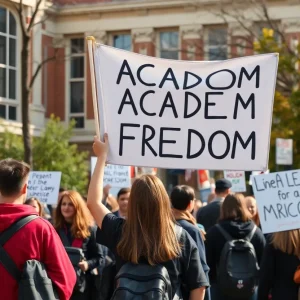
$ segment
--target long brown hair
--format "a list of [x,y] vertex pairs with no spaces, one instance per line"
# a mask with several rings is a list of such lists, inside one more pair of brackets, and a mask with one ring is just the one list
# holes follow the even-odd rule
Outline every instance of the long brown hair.
[[172,213],[170,201],[167,193],[161,181],[156,176],[150,175],[144,175],[134,181],[131,191],[128,206],[128,216],[123,228],[122,236],[117,248],[118,254],[125,260],[137,264],[140,258],[146,258],[150,266],[167,261],[179,256],[180,252],[180,246],[175,233],[175,220]]
[[39,216],[41,217],[45,217],[45,213],[44,208],[40,201],[37,198],[33,197],[32,198],[28,198],[25,202],[24,204],[29,205],[31,205],[32,202],[36,201],[37,204],[39,208]]
[[225,197],[225,198],[222,204],[220,218],[220,220],[224,220],[237,219],[243,222],[246,222],[251,220],[251,216],[245,204],[244,197],[242,194],[230,194]]
[[65,221],[61,211],[62,202],[64,197],[68,197],[72,203],[75,209],[75,215],[72,222],[71,231],[73,237],[78,238],[84,239],[90,236],[90,228],[93,224],[93,221],[89,211],[86,204],[80,194],[76,191],[66,191],[62,193],[61,199],[59,199],[56,211],[55,224],[55,229],[58,230],[64,228]]
[[272,235],[271,243],[273,244],[274,248],[288,254],[298,256],[296,257],[300,258],[300,229],[294,229],[296,230],[291,230],[287,231],[277,232]]

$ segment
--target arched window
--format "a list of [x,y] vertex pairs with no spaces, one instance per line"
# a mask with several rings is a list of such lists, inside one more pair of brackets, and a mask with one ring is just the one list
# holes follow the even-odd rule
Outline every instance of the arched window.
[[0,6],[0,118],[13,121],[17,120],[17,27],[15,18],[11,12],[7,9]]

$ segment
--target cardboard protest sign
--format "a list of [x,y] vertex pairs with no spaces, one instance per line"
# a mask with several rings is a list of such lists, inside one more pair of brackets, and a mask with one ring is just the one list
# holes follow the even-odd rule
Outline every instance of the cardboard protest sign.
[[228,180],[232,183],[231,191],[237,193],[246,191],[245,172],[243,171],[224,171],[224,178]]
[[110,147],[108,162],[114,164],[168,168],[172,169],[249,170],[262,170],[267,168],[273,102],[278,60],[278,54],[269,54],[238,58],[220,62],[212,61],[206,62],[176,61],[149,57],[102,45],[94,44],[94,69],[95,73],[101,134],[108,132]]
[[45,171],[33,171],[29,173],[28,189],[27,194],[27,198],[34,197],[38,198],[41,202],[49,204],[57,204],[61,178],[61,172],[57,172],[55,171],[51,172]]
[[[120,188],[129,187],[131,186],[130,167],[128,166],[116,165],[112,165],[108,164],[105,168],[104,173],[104,180],[103,184],[104,186],[108,184],[113,188]],[[91,161],[91,173],[93,173],[96,163],[97,158],[92,156]]]
[[276,164],[279,165],[292,165],[293,163],[293,140],[291,139],[285,139],[277,138],[276,141]]
[[269,233],[283,231],[300,228],[300,170],[273,173],[262,175],[252,176],[253,189],[257,203],[262,229],[264,233]]

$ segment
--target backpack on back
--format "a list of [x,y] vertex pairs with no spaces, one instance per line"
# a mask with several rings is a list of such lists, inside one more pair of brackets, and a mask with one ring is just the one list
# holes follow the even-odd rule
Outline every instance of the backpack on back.
[[6,242],[18,231],[24,226],[28,223],[40,217],[33,215],[31,215],[26,217],[19,220],[8,228],[8,229],[1,233],[0,238],[0,262],[7,271],[18,283],[19,288],[18,291],[18,300],[58,300],[59,298],[53,286],[51,279],[47,275],[47,273],[44,264],[36,260],[30,260],[26,261],[22,272],[20,271],[15,263],[4,249],[3,247]]
[[257,228],[255,224],[252,231],[243,239],[233,239],[218,223],[217,228],[225,238],[226,242],[222,250],[219,264],[217,270],[217,278],[218,286],[223,294],[234,299],[246,299],[252,296],[258,284],[259,267],[257,261],[255,249],[251,242],[250,242]]
[[[173,299],[172,294],[172,287],[168,271],[163,265],[157,265],[153,266],[146,264],[139,264],[127,263],[121,267],[115,279],[116,281],[116,288],[111,299],[112,300],[151,300],[149,299],[158,300],[164,300],[181,299],[181,292],[179,286]],[[176,225],[175,229],[178,240],[179,240],[182,232],[182,228]]]

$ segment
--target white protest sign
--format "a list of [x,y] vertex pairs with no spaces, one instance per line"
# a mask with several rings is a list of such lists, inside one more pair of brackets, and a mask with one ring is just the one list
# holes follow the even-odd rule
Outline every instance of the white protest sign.
[[[130,168],[129,166],[115,165],[108,164],[105,168],[104,173],[104,180],[103,184],[104,186],[109,184],[112,188],[118,188],[131,187]],[[91,175],[94,171],[94,170],[96,163],[97,158],[95,157],[91,157]]]
[[257,201],[257,203],[262,229],[264,233],[269,233],[283,231],[300,228],[300,170],[294,170],[292,171],[280,172],[254,176],[252,178],[254,195]]
[[233,192],[237,193],[246,191],[245,172],[243,171],[224,171],[224,178],[230,181],[232,185],[233,186],[229,189]]
[[291,139],[285,139],[277,138],[276,141],[276,164],[279,165],[292,165],[293,163],[293,140]]
[[51,172],[45,171],[33,171],[29,173],[27,198],[34,197],[38,198],[41,202],[49,204],[57,204],[61,178],[61,172],[57,172],[55,171]]
[[239,170],[263,170],[267,168],[273,102],[278,60],[278,54],[267,54],[238,58],[220,62],[214,61],[205,62],[199,61],[175,61],[145,56],[95,43],[94,48],[94,71],[95,71],[101,134],[108,132],[110,147],[108,161],[113,164],[182,169]]

